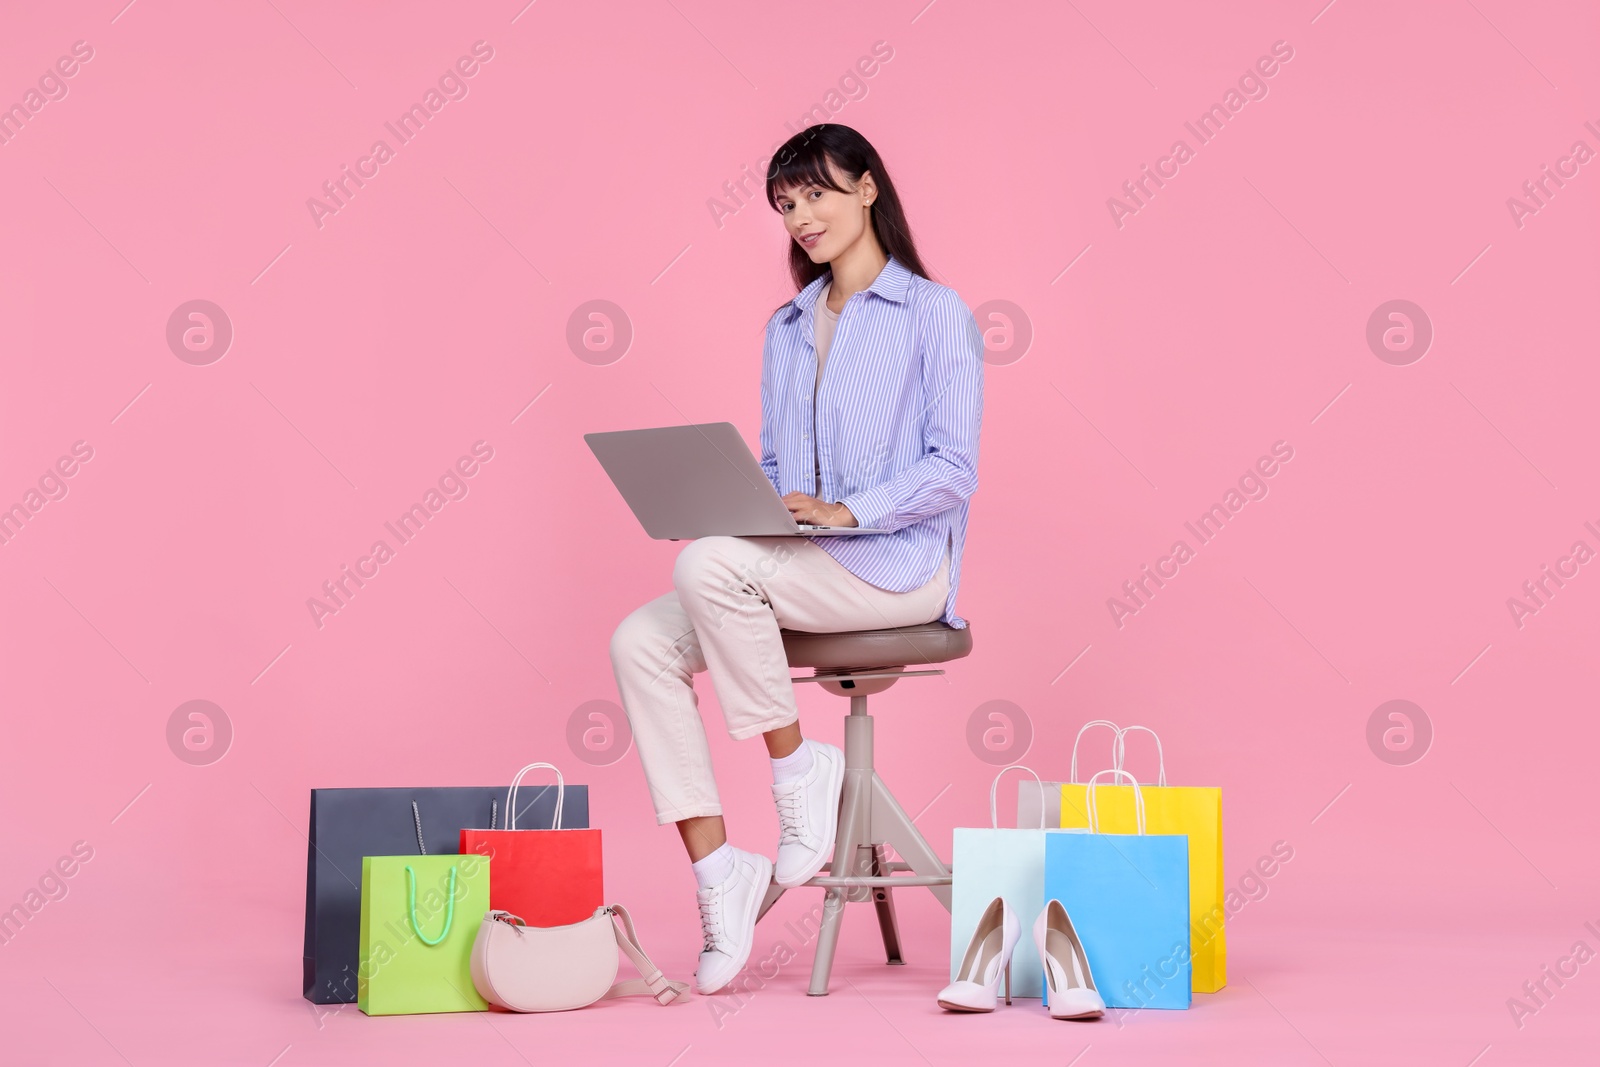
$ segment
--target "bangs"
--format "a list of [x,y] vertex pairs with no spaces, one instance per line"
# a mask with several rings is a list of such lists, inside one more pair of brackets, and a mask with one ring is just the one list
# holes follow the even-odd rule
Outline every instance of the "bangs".
[[768,204],[778,211],[777,198],[780,190],[796,189],[812,185],[844,192],[849,192],[834,181],[829,172],[826,150],[815,137],[806,137],[802,144],[794,147],[793,142],[785,144],[773,158],[772,165],[768,168],[767,194]]

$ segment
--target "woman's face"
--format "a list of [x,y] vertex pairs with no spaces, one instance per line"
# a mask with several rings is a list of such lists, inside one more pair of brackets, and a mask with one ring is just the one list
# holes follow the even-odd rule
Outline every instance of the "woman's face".
[[869,214],[865,207],[875,198],[875,188],[870,171],[863,174],[859,183],[851,184],[829,159],[829,172],[836,182],[851,191],[843,192],[820,186],[788,187],[778,191],[777,202],[790,238],[799,243],[814,263],[832,262],[869,230]]

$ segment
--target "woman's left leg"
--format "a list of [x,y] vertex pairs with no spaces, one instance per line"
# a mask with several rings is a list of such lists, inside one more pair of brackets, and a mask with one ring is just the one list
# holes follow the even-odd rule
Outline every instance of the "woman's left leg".
[[925,586],[906,592],[885,591],[857,577],[819,546],[805,538],[712,536],[693,541],[678,554],[673,576],[681,607],[693,625],[731,736],[737,740],[777,732],[776,747],[798,743],[798,734],[785,730],[798,725],[798,712],[780,628],[817,632],[889,628],[931,621],[941,616],[949,587],[948,558]]
[[837,747],[801,738],[794,691],[780,629],[820,632],[897,627],[930,621],[941,616],[949,589],[948,558],[924,586],[905,592],[889,592],[859,579],[814,542],[799,538],[718,536],[699,539],[680,552],[673,574],[680,607],[693,624],[701,654],[709,668],[730,734],[737,740],[763,734],[774,765],[773,797],[780,816],[780,837],[775,864],[775,881],[786,888],[801,884],[816,874],[833,851],[845,757]]

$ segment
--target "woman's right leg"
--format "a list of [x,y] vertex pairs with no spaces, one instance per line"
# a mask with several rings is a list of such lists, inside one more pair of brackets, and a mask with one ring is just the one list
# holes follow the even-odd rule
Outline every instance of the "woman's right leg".
[[683,611],[675,590],[643,605],[624,619],[611,639],[611,656],[621,698],[631,727],[659,823],[676,822],[699,883],[697,895],[705,941],[696,972],[696,985],[701,993],[711,993],[732,982],[750,955],[757,912],[772,877],[772,863],[766,857],[732,848],[727,842],[706,737],[693,686],[693,675],[707,670],[695,628]]
[[699,862],[727,842],[725,823],[719,815],[693,818],[678,821],[677,826],[689,857],[691,863]]
[[659,824],[677,822],[691,861],[699,860],[725,842],[726,835],[705,731],[692,676],[707,669],[695,630],[673,590],[641,606],[622,620],[611,638],[610,653],[619,692],[639,756]]

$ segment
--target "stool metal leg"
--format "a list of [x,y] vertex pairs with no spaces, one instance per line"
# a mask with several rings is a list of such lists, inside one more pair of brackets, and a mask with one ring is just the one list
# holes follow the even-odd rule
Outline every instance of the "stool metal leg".
[[786,890],[774,881],[769,886],[757,917],[758,922],[773,906]]
[[[834,852],[829,871],[836,875],[865,875],[860,856],[861,848],[871,849],[871,821],[873,786],[870,770],[863,771],[855,768],[847,768],[845,772]],[[845,894],[848,900],[864,901],[870,898],[864,889],[848,889]]]
[[845,889],[829,888],[825,893],[824,913],[815,951],[814,963],[808,996],[824,996],[828,994],[828,984],[845,906]]
[[[874,775],[872,786],[872,806],[871,821],[875,835],[892,846],[916,874],[948,877],[951,873],[934,851],[882,781]],[[952,909],[951,890],[949,884],[928,887],[947,911]]]
[[[888,965],[903,965],[904,961],[900,945],[898,926],[893,902],[892,889],[887,886],[877,886],[872,889]],[[886,846],[879,844],[874,846],[872,854],[872,876],[887,876],[891,874]]]

